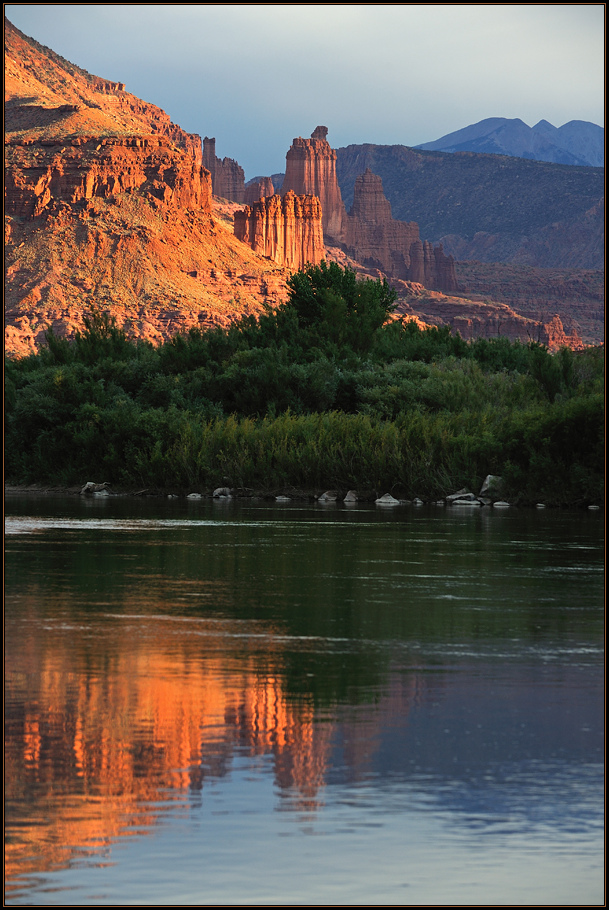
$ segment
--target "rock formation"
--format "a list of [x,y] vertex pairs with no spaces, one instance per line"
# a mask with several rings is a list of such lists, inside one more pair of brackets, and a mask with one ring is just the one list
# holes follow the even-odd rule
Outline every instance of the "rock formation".
[[543,320],[529,318],[516,312],[508,305],[491,301],[478,301],[450,296],[428,290],[420,285],[394,281],[399,296],[398,313],[410,317],[414,315],[427,324],[449,325],[453,332],[458,332],[464,340],[471,341],[477,338],[494,338],[503,337],[524,343],[535,342],[545,345],[553,352],[566,345],[574,350],[582,350],[584,345],[577,331],[567,333],[559,315]]
[[245,186],[243,170],[235,160],[229,158],[219,159],[215,152],[215,138],[205,137],[203,141],[202,158],[204,166],[211,172],[213,195],[240,203],[244,201],[244,192]]
[[605,175],[603,167],[573,167],[504,156],[469,153],[454,154],[413,149],[398,145],[384,146],[366,143],[337,149],[336,172],[345,206],[350,207],[355,179],[368,167],[381,177],[395,218],[417,221],[423,238],[443,244],[444,251],[460,261],[500,262],[542,268],[571,268],[604,269],[605,251],[605,226],[604,207]]
[[420,240],[418,225],[414,222],[397,221],[392,218],[390,204],[384,195],[381,178],[367,169],[365,173],[357,177],[355,184],[353,206],[345,222],[344,245],[348,255],[370,267],[377,268],[390,277],[419,283],[430,289],[452,292],[458,289],[454,260],[445,256],[441,246],[434,248],[429,242]]
[[543,269],[496,263],[466,262],[459,261],[456,265],[462,292],[469,299],[490,299],[496,302],[505,303],[521,315],[540,321],[549,322],[552,315],[559,314],[567,335],[579,333],[586,344],[598,344],[604,340],[605,295],[604,271],[576,269]]
[[410,249],[410,280],[419,282],[431,289],[440,290],[450,293],[459,289],[453,256],[445,257],[441,243],[435,247],[428,241],[423,242],[419,240],[413,243]]
[[[335,179],[334,156],[320,127],[309,140],[296,141],[311,161],[293,156],[292,175],[298,170],[319,188],[338,236],[335,247],[322,234],[322,212],[318,199],[298,199],[299,193],[259,199],[272,190],[268,181],[259,181],[258,197],[239,220],[247,245],[234,235],[233,214],[241,204],[212,198],[213,176],[204,163],[200,137],[185,132],[160,109],[128,93],[124,85],[90,75],[5,23],[5,353],[22,357],[44,344],[48,327],[61,337],[83,328],[82,316],[94,308],[107,312],[132,335],[155,343],[193,326],[226,325],[244,315],[260,313],[266,304],[276,306],[286,299],[289,270],[330,258],[375,278],[416,274],[436,288],[447,278],[438,278],[445,260],[413,234],[414,225],[394,221],[380,184],[371,174],[362,176],[361,189],[352,215],[347,217]],[[509,306],[502,311],[462,298],[447,298],[408,279],[393,277],[406,313],[418,312],[429,324],[449,323],[472,335],[508,332],[554,344],[559,337],[576,340],[575,332],[545,315],[563,311],[555,293],[544,299],[544,317],[519,321]],[[215,148],[207,144],[206,155],[226,181],[220,192],[235,195],[243,185],[238,168],[215,159]],[[519,306],[536,304],[540,295],[534,286],[512,292]],[[368,255],[371,266],[365,266],[345,253],[348,236],[353,250]],[[575,284],[570,292],[573,299],[584,299]],[[480,292],[493,296],[493,286],[480,285]],[[283,175],[273,175],[272,185],[279,186]],[[594,285],[601,308],[603,293]],[[538,335],[543,323],[547,335]]]
[[330,146],[326,138],[328,130],[325,126],[318,126],[312,134],[310,139],[295,138],[286,156],[286,171],[281,190],[282,196],[291,190],[298,195],[314,195],[319,199],[322,209],[323,233],[338,240],[342,239],[346,213],[336,175],[336,153]]
[[182,131],[162,110],[129,94],[122,84],[98,79],[59,57],[5,22],[5,353],[22,356],[42,345],[49,326],[61,337],[82,328],[82,316],[93,308],[106,311],[133,336],[156,342],[194,326],[226,325],[243,315],[259,313],[267,302],[277,306],[286,296],[287,270],[251,251],[235,238],[232,229],[215,210],[210,172],[202,166],[201,138]]
[[250,182],[245,186],[244,197],[243,201],[247,205],[251,205],[257,202],[259,199],[275,195],[275,191],[271,177],[262,177],[257,180]]
[[194,209],[211,214],[211,182],[209,172],[188,155],[177,149],[164,137],[104,137],[79,136],[26,144],[14,139],[7,144],[5,178],[5,214],[22,218],[32,218],[54,210],[61,202],[80,207],[95,197],[108,199],[123,193],[137,193],[153,201],[177,209]]
[[356,179],[353,206],[350,213],[346,213],[336,175],[336,153],[330,146],[326,138],[328,130],[325,126],[318,126],[307,141],[298,136],[286,156],[286,173],[281,192],[291,191],[316,195],[321,201],[324,233],[327,241],[342,244],[347,255],[368,267],[377,268],[389,277],[420,282],[429,288],[451,292],[458,288],[453,259],[444,256],[443,250],[421,242],[417,223],[395,221],[392,217],[390,204],[383,193],[382,180],[368,169]]
[[298,195],[290,191],[283,196],[275,195],[260,199],[251,206],[246,206],[243,210],[235,212],[234,219],[235,236],[255,251],[289,269],[298,270],[308,263],[317,264],[322,261],[325,252],[323,238],[321,205],[316,196]]
[[[390,203],[384,195],[381,178],[374,174],[368,167],[365,172],[356,178],[353,205],[349,214],[357,221],[372,224],[388,224],[393,220]],[[411,222],[409,226],[415,232],[418,240],[419,232],[415,222]]]

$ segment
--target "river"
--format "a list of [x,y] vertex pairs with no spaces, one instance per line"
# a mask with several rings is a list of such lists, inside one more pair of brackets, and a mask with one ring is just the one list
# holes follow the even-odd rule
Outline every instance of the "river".
[[5,499],[5,902],[10,905],[207,904],[603,904],[604,891],[604,514],[592,512],[424,506],[382,507],[236,501],[10,496]]

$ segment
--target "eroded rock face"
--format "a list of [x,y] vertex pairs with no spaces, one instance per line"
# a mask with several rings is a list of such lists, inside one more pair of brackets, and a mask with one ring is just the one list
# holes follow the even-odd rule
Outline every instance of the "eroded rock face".
[[368,170],[357,177],[354,189],[354,204],[345,223],[344,243],[348,254],[365,265],[378,268],[390,277],[419,283],[428,288],[449,293],[458,289],[454,260],[444,255],[441,245],[434,248],[432,244],[420,239],[418,225],[414,222],[395,221],[392,217],[390,204],[384,195],[381,178]]
[[605,301],[604,272],[580,269],[558,269],[554,270],[520,267],[502,263],[460,262],[456,263],[459,282],[466,297],[487,299],[506,304],[522,315],[548,324],[555,314],[559,314],[566,336],[580,335],[584,343],[596,345],[604,341]]
[[245,204],[250,205],[256,203],[259,199],[269,197],[275,195],[275,191],[271,177],[262,177],[258,180],[245,186],[244,196],[243,200]]
[[331,148],[327,140],[327,128],[319,125],[308,139],[296,138],[286,157],[286,173],[282,188],[282,194],[288,191],[316,195],[321,202],[323,230],[327,243],[343,244],[346,254],[369,268],[376,268],[390,277],[419,282],[429,288],[449,292],[457,290],[458,286],[453,259],[445,256],[441,247],[435,249],[430,245],[421,242],[417,223],[395,221],[392,217],[390,204],[384,195],[381,178],[368,170],[356,179],[353,206],[350,213],[346,213],[336,175],[336,151]]
[[[383,192],[381,179],[368,169],[358,177],[355,184],[354,203],[345,225],[344,245],[349,255],[369,267],[378,269],[389,276],[406,280],[411,280],[411,256],[410,251],[413,244],[420,242],[418,225],[413,222],[409,223],[394,221],[391,215],[391,207]],[[425,284],[425,280],[417,279],[421,283]]]
[[308,264],[317,264],[322,261],[325,252],[322,227],[322,212],[320,202],[315,196],[305,195],[298,196],[290,191],[283,196],[275,195],[260,199],[252,205],[234,213],[234,235],[255,251],[290,269],[297,270]]
[[559,314],[555,314],[550,320],[542,323],[543,328],[540,334],[540,342],[548,347],[550,351],[555,351],[564,346],[569,347],[573,350],[581,350],[585,347],[577,330],[571,333],[566,332],[561,318]]
[[244,172],[240,165],[234,160],[229,158],[219,159],[215,152],[215,138],[205,137],[203,141],[202,157],[203,165],[210,171],[214,195],[239,203],[244,202],[245,188]]
[[[393,221],[390,204],[384,195],[381,178],[368,169],[356,178],[354,192],[354,200],[350,215],[359,222],[378,224],[387,224]],[[419,235],[417,224],[412,221],[411,225],[416,231],[417,239]]]
[[59,202],[75,205],[97,197],[108,199],[122,193],[138,192],[171,208],[211,212],[211,180],[209,172],[188,155],[177,149],[163,137],[79,137],[59,142],[43,141],[24,143],[15,140],[6,147],[5,192],[5,214],[20,217],[38,217]]
[[448,257],[444,255],[443,249],[441,244],[434,248],[430,242],[417,240],[410,248],[410,280],[422,283],[425,287],[450,293],[459,289],[457,280],[454,260],[452,256]]
[[330,146],[326,138],[328,129],[319,125],[312,134],[310,139],[295,138],[286,156],[286,171],[281,190],[282,196],[291,191],[298,195],[307,195],[316,196],[321,203],[323,232],[336,240],[343,240],[344,224],[346,213],[336,175],[336,153]]
[[505,304],[494,302],[484,302],[450,296],[425,289],[422,285],[393,281],[401,298],[398,307],[398,312],[407,316],[416,315],[426,324],[449,325],[453,332],[458,332],[465,341],[472,341],[478,338],[490,339],[503,337],[524,343],[535,342],[545,345],[553,352],[566,345],[573,350],[581,350],[585,347],[577,331],[567,334],[559,314],[548,320],[535,320],[521,315]]
[[202,166],[201,138],[182,131],[162,110],[127,93],[123,84],[99,79],[72,65],[5,22],[5,353],[10,356],[25,356],[45,344],[45,333],[50,326],[59,337],[70,337],[83,327],[83,316],[94,309],[106,312],[131,336],[157,343],[191,327],[226,326],[241,316],[259,314],[266,304],[278,305],[285,299],[288,271],[245,248],[215,209],[210,172]]

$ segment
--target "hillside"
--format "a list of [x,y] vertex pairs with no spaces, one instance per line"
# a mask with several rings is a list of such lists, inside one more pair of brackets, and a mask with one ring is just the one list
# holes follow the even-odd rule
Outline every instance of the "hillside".
[[241,314],[260,312],[264,303],[283,300],[288,272],[253,252],[233,236],[232,224],[215,211],[209,172],[201,166],[201,137],[185,133],[160,109],[131,95],[124,86],[92,76],[26,36],[5,21],[5,324],[5,349],[10,354],[26,354],[41,343],[50,324],[60,336],[82,325],[82,313],[92,307],[105,308],[136,336],[159,340],[192,325],[226,324]]
[[[193,326],[226,325],[243,315],[258,313],[285,300],[290,270],[248,247],[234,236],[234,214],[239,205],[213,196],[210,170],[202,166],[201,137],[186,133],[159,108],[130,94],[124,85],[91,75],[5,23],[5,353],[20,356],[39,348],[50,325],[58,336],[69,335],[82,326],[82,315],[95,308],[107,311],[134,336],[158,342]],[[565,343],[578,348],[578,318],[562,305],[539,316],[531,305],[521,314],[496,284],[497,305],[470,279],[473,299],[465,291],[454,297],[426,291],[418,282],[395,280],[403,313],[425,322],[459,328],[466,337],[492,337],[502,333],[513,339],[536,339],[555,349]],[[448,163],[462,157],[394,148],[406,153],[406,163],[436,161],[457,183],[446,186],[435,203],[426,183],[442,174],[430,166],[421,166],[420,219],[431,225],[437,207],[459,209],[458,196],[467,197],[467,186]],[[593,195],[579,168],[564,168],[573,175],[566,209],[581,213],[584,190]],[[326,246],[325,258],[353,267],[358,274],[381,278],[383,274],[349,258],[345,249]],[[495,177],[488,166],[471,223],[479,216],[493,223],[484,205],[484,188],[492,202]],[[596,344],[602,337],[602,317],[586,316],[584,341]],[[395,203],[395,167],[384,184],[396,218],[403,217]],[[595,216],[587,219],[581,232],[597,244]],[[463,247],[457,258],[467,258],[467,241],[455,236],[452,247]],[[356,153],[351,163],[361,175],[366,165]],[[478,232],[473,244],[489,244],[489,235]],[[559,248],[562,226],[555,222],[552,227]],[[381,166],[383,146],[353,147],[377,151]],[[469,160],[484,158],[498,162],[493,156],[469,156]],[[426,197],[432,218],[422,206]],[[564,329],[556,314],[567,318]],[[450,237],[444,251],[452,252]]]
[[559,312],[566,332],[571,333],[575,327],[586,344],[598,344],[604,341],[604,272],[579,269],[544,269],[500,263],[474,262],[457,262],[457,274],[465,297],[503,303],[524,317],[545,322]]
[[391,204],[393,218],[418,221],[422,235],[443,244],[445,251],[457,259],[517,263],[534,267],[602,269],[604,265],[604,169],[553,164],[504,156],[468,153],[453,154],[412,149],[404,146],[383,146],[367,144],[337,149],[337,173],[342,195],[347,207],[351,205],[356,177],[368,167],[382,178],[385,193]]

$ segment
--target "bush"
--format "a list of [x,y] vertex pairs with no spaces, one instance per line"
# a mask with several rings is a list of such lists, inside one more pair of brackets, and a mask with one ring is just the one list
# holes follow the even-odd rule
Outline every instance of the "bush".
[[38,354],[5,363],[5,468],[7,480],[78,482],[94,473],[110,482],[148,486],[216,486],[229,479],[234,486],[371,487],[405,496],[438,497],[466,485],[474,490],[488,472],[505,475],[508,494],[528,503],[542,498],[558,505],[602,500],[604,477],[604,352],[601,348],[575,353],[565,349],[553,356],[542,345],[513,343],[504,338],[466,343],[447,328],[422,328],[413,322],[390,318],[396,296],[385,282],[359,281],[353,272],[325,262],[291,276],[289,302],[256,318],[248,316],[227,328],[193,329],[158,346],[130,341],[107,314],[91,313],[72,343],[48,333],[48,346]]

